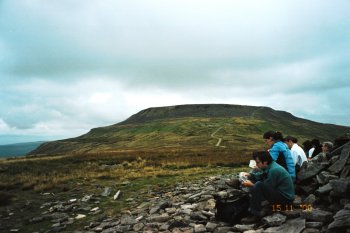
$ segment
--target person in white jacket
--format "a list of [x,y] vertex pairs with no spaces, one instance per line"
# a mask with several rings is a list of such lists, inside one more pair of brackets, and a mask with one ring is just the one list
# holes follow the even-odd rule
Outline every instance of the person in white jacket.
[[284,138],[284,142],[288,147],[291,151],[291,153],[296,169],[296,171],[300,170],[304,162],[308,162],[306,155],[304,151],[297,143],[298,142],[297,138],[296,138],[292,136],[288,136]]

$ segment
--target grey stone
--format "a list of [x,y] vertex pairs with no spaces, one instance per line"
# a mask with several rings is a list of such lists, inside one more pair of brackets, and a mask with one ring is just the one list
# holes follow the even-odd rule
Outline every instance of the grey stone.
[[349,176],[350,176],[350,165],[348,165],[344,167],[340,175],[340,178],[345,178]]
[[299,188],[300,189],[304,192],[308,194],[310,194],[314,192],[317,188],[317,186],[316,185],[311,183],[312,184],[304,185],[300,185],[298,186]]
[[156,207],[152,207],[149,212],[150,214],[154,214],[158,212],[160,210],[159,206],[154,206]]
[[346,146],[345,145],[341,152],[339,160],[347,160],[349,158],[350,154],[350,143],[348,142]]
[[165,208],[165,212],[169,214],[173,214],[176,213],[177,209],[175,208]]
[[350,154],[350,148],[347,146],[348,147],[344,147],[341,153],[339,160],[335,162],[332,166],[328,168],[328,172],[329,170],[332,174],[336,174],[340,173],[346,164]]
[[241,232],[247,231],[249,230],[253,230],[255,226],[255,224],[251,224],[245,225],[237,224],[233,226],[234,230]]
[[168,230],[169,228],[169,224],[165,223],[166,224],[162,224],[159,229],[159,230],[164,231]]
[[343,149],[348,147],[350,146],[350,142],[348,142],[343,145],[339,147],[334,149],[331,153],[332,157],[337,156],[335,155],[340,155]]
[[298,233],[302,232],[305,227],[305,219],[296,218],[298,219],[292,219],[285,222],[286,223],[280,226],[268,228],[261,232],[268,233],[284,232],[287,233]]
[[190,216],[191,219],[194,220],[207,220],[207,217],[202,214],[203,213],[196,211],[198,212],[192,212]]
[[136,219],[134,219],[134,218],[130,216],[124,215],[120,220],[120,224],[123,225],[132,225],[137,223]]
[[131,227],[130,225],[126,225],[122,226],[123,225],[117,225],[119,226],[114,226],[114,227],[103,230],[101,233],[123,233],[128,231],[132,228]]
[[214,231],[214,233],[227,233],[231,231],[234,231],[233,227],[223,226],[225,227],[217,227]]
[[297,179],[301,181],[303,181],[311,178],[315,176],[320,173],[320,172],[326,168],[326,165],[325,165],[321,163],[310,163],[305,169],[301,169],[297,174]]
[[209,211],[206,211],[202,210],[201,212],[204,216],[209,217],[214,217],[215,215],[215,214]]
[[194,232],[197,233],[201,233],[206,232],[206,229],[204,225],[202,224],[197,224],[195,225],[194,226]]
[[201,196],[205,194],[208,194],[206,193],[208,192],[204,191],[190,196],[189,195],[188,199],[194,199]]
[[340,155],[335,155],[337,156],[332,156],[329,161],[332,165],[333,164],[337,161],[339,160]]
[[306,222],[305,226],[308,228],[312,228],[321,229],[324,224],[323,222]]
[[279,226],[283,224],[286,220],[286,216],[283,215],[279,213],[276,213],[270,216],[266,216],[261,220],[269,226]]
[[105,188],[101,194],[101,196],[106,197],[107,197],[111,194],[112,190],[112,188],[110,187],[105,187]]
[[330,173],[326,171],[323,171],[316,176],[318,183],[324,185],[322,184],[326,184],[331,180],[340,178],[338,176],[331,174]]
[[118,225],[118,222],[103,222],[96,227],[99,227],[103,229],[110,228],[115,226]]
[[346,178],[341,178],[336,180],[332,180],[330,181],[330,185],[331,185],[335,193],[343,195],[345,195],[345,197],[348,197],[350,193],[350,177]]
[[244,231],[243,233],[262,233],[264,229],[262,227],[261,229],[253,230]]
[[320,230],[315,228],[307,228],[301,233],[320,233]]
[[38,223],[46,220],[49,218],[46,216],[38,216],[40,217],[35,217],[29,220],[30,223]]
[[330,222],[332,219],[333,214],[330,212],[318,209],[313,209],[310,211],[302,211],[301,213],[301,217],[306,219],[307,220],[315,221]]
[[294,206],[299,206],[302,202],[302,200],[300,196],[296,195],[295,196],[293,203]]
[[208,222],[206,225],[206,229],[209,231],[211,231],[211,232],[215,230],[215,228],[219,225],[217,224],[212,222]]
[[350,210],[350,203],[346,203],[348,204],[345,204],[344,209]]
[[301,202],[304,204],[310,205],[314,204],[314,203],[316,200],[316,196],[313,194],[311,194]]
[[133,226],[133,230],[137,232],[143,229],[144,225],[143,223],[138,223]]
[[330,183],[327,184],[322,186],[317,189],[316,192],[319,194],[324,194],[328,193],[333,190],[333,188],[330,184]]
[[350,227],[350,210],[345,209],[341,209],[343,210],[338,211],[334,217],[334,221],[330,224],[329,223],[328,229],[332,230],[335,229],[345,229]]
[[167,214],[162,214],[164,215],[153,215],[147,218],[148,221],[151,222],[167,222],[170,218],[171,217]]

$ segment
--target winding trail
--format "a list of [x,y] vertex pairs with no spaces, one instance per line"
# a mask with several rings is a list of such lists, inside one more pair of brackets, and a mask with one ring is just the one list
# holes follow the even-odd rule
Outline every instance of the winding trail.
[[219,147],[222,141],[222,138],[220,137],[215,136],[216,133],[224,127],[220,127],[214,131],[211,135],[212,138],[218,139],[218,141],[215,146]]

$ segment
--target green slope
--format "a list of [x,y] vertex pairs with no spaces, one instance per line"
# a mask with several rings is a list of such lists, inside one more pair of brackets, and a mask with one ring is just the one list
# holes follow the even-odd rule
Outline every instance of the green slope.
[[[263,133],[268,130],[277,130],[290,135],[296,136],[301,142],[307,139],[317,138],[321,140],[331,140],[348,132],[350,127],[319,123],[295,117],[291,114],[283,111],[276,111],[270,108],[249,106],[231,105],[180,105],[175,106],[146,109],[132,116],[125,121],[114,125],[92,129],[89,133],[76,138],[69,139],[46,143],[30,153],[33,154],[52,154],[79,153],[96,153],[126,150],[190,150],[201,151],[216,150],[237,152],[261,148],[265,146],[261,138]],[[217,147],[219,139],[221,142]]]

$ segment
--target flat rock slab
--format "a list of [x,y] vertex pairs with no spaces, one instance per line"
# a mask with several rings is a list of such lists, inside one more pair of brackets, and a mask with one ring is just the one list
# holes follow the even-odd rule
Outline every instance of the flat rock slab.
[[350,155],[350,147],[346,146],[342,151],[339,160],[335,162],[332,166],[328,168],[328,172],[329,171],[333,174],[337,174],[341,172],[346,164],[348,159]]
[[344,178],[350,176],[350,165],[348,165],[344,167],[340,175],[340,178]]
[[350,196],[350,177],[346,177],[348,178],[341,178],[336,180],[332,180],[330,181],[330,185],[333,189],[334,192],[338,194],[342,194],[346,196]]
[[350,226],[350,210],[345,209],[341,209],[343,210],[338,211],[334,217],[334,221],[330,224],[329,224],[328,228],[329,230],[338,229],[348,229]]
[[297,218],[298,219],[294,219],[286,221],[283,225],[275,227],[271,227],[264,230],[263,233],[274,233],[278,232],[299,233],[303,231],[305,227],[305,219]]
[[321,229],[324,224],[325,223],[319,222],[306,222],[306,227],[308,228],[312,228]]
[[316,176],[318,183],[322,185],[326,184],[331,180],[340,178],[338,176],[331,174],[330,173],[326,171],[322,171],[321,173]]
[[330,183],[327,184],[322,186],[317,189],[316,192],[320,194],[324,194],[328,193],[333,190],[333,188],[330,184]]
[[316,176],[318,174],[327,167],[325,166],[327,165],[320,163],[314,163],[309,165],[307,165],[309,166],[305,169],[300,170],[297,175],[297,179],[301,181],[303,181],[311,178]]
[[332,219],[333,213],[326,211],[325,211],[318,209],[313,209],[309,211],[302,211],[301,213],[301,217],[306,219],[310,221],[315,221],[328,222],[332,221]]
[[287,217],[279,213],[276,213],[270,216],[266,216],[261,220],[269,226],[279,226],[283,224],[286,220]]

